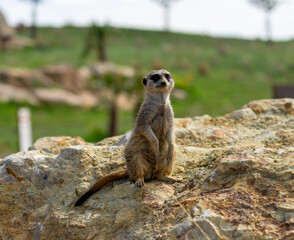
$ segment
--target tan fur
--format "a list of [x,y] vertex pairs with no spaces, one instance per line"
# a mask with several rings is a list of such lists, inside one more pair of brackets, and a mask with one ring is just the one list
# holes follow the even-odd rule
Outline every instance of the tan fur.
[[157,70],[149,73],[143,80],[146,92],[146,98],[139,111],[136,120],[135,125],[130,138],[124,150],[124,156],[126,163],[127,170],[118,170],[105,176],[100,179],[85,193],[76,202],[75,206],[79,206],[93,194],[106,184],[115,180],[128,177],[132,181],[134,181],[136,186],[140,187],[144,185],[145,180],[149,180],[156,179],[164,181],[174,182],[178,180],[169,176],[173,173],[173,167],[175,155],[175,146],[173,128],[174,113],[170,104],[169,96],[171,91],[174,86],[174,80],[168,71],[164,70]]
[[[146,85],[146,98],[139,111],[137,117],[136,122],[129,141],[126,146],[124,151],[129,178],[134,181],[136,185],[140,187],[144,184],[144,180],[150,180],[154,178],[165,181],[172,181],[176,180],[169,177],[172,173],[175,154],[173,131],[173,122],[174,114],[169,99],[169,95],[174,85],[174,81],[170,74],[165,70],[161,70],[157,71],[153,71],[145,77]],[[161,78],[156,83],[151,79],[154,74],[159,74]],[[168,85],[162,88],[158,88],[162,82],[164,82]],[[165,77],[166,73],[170,76],[169,81]]]

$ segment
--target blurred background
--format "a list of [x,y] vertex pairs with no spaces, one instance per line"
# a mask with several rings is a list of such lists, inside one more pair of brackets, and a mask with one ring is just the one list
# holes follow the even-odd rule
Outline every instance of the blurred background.
[[43,136],[80,136],[90,142],[96,142],[106,137],[125,133],[132,128],[136,113],[144,97],[144,90],[141,82],[144,75],[154,69],[164,68],[171,72],[176,82],[176,86],[172,94],[172,103],[176,117],[192,117],[206,114],[217,116],[238,109],[250,100],[279,97],[293,97],[294,73],[294,1],[288,0],[112,0],[0,0],[0,157],[19,150],[18,129],[18,122],[29,121],[29,116],[17,116],[18,109],[25,107],[30,110],[33,141]]

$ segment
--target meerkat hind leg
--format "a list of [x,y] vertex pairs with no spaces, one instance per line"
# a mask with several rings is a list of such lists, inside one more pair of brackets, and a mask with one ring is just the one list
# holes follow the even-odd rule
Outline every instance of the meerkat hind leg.
[[139,153],[135,155],[127,161],[127,167],[131,181],[134,182],[137,187],[141,187],[144,185],[144,181],[146,174],[146,172],[149,172],[148,165],[146,165],[146,160],[145,162],[144,158],[141,153]]

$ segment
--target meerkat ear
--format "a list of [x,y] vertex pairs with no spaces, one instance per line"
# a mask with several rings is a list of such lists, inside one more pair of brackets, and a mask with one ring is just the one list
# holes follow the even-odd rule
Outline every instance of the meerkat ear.
[[143,78],[143,83],[145,87],[147,83],[147,79],[145,78]]

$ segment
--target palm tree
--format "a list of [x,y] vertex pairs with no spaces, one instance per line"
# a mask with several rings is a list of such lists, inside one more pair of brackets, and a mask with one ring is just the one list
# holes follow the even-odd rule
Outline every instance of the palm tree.
[[[37,38],[37,7],[39,3],[43,1],[44,0],[30,0],[28,1],[31,1],[32,6],[31,15],[32,20],[30,21],[32,21],[31,26],[31,37],[36,40]],[[27,2],[28,0],[26,0]]]
[[110,31],[110,28],[106,26],[97,26],[96,24],[92,24],[89,29],[87,36],[86,36],[84,48],[82,53],[82,57],[86,57],[92,50],[96,53],[97,57],[97,58],[100,62],[104,62],[107,60],[106,53],[106,38]]
[[164,8],[164,29],[167,33],[170,29],[170,13],[171,3],[175,1],[178,1],[176,0],[154,0],[157,2]]
[[133,89],[135,86],[134,80],[137,80],[133,77],[135,76],[126,75],[120,72],[116,66],[116,70],[114,72],[106,74],[105,75],[101,80],[104,81],[105,86],[113,91],[114,95],[110,103],[109,114],[109,136],[114,136],[118,134],[119,124],[119,116],[118,97],[119,93],[123,92],[127,92],[130,93],[134,91]]
[[275,8],[282,2],[278,0],[249,0],[249,2],[256,6],[264,11],[265,15],[265,32],[267,41],[270,42],[272,41],[272,31],[270,15]]

